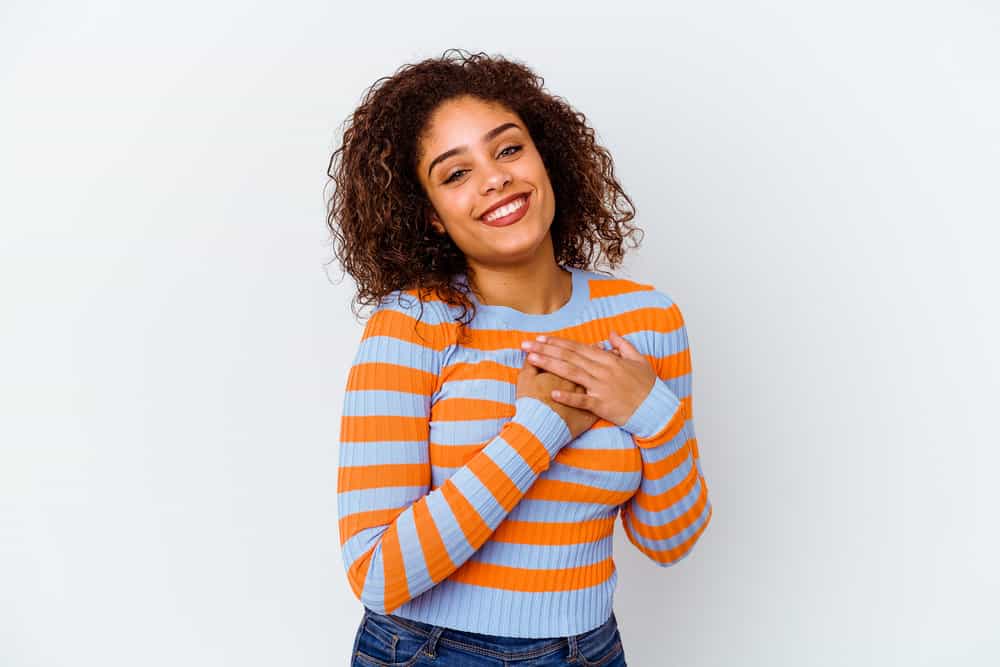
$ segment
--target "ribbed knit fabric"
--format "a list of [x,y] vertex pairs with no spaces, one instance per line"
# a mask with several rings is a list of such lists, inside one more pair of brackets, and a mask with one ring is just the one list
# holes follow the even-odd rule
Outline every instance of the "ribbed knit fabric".
[[[657,565],[672,566],[688,554],[710,521],[712,510],[702,472],[692,416],[692,370],[687,333],[680,310],[668,296],[648,285],[565,266],[572,274],[572,298],[561,308],[549,314],[528,314],[503,306],[478,305],[468,342],[457,344],[459,308],[425,296],[421,307],[414,289],[388,295],[369,317],[347,381],[340,432],[338,506],[342,556],[351,588],[362,603],[374,611],[470,632],[515,637],[560,637],[586,632],[604,623],[611,614],[617,575],[611,552],[615,519],[619,514],[628,540]],[[602,419],[574,440],[565,421],[548,404],[533,397],[515,398],[516,379],[526,354],[519,344],[542,332],[590,344],[601,341],[606,350],[611,329],[628,339],[653,364],[658,376],[648,396],[622,427]]]

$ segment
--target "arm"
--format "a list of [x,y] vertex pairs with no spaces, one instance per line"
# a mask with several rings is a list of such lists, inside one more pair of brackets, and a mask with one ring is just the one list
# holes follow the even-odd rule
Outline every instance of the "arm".
[[[572,436],[564,419],[544,402],[529,396],[515,399],[516,413],[491,440],[438,488],[430,490],[429,427],[431,399],[435,390],[450,322],[442,313],[434,324],[418,322],[414,333],[414,317],[399,307],[382,303],[369,318],[347,382],[341,423],[338,478],[338,512],[342,556],[352,590],[365,606],[379,613],[388,613],[436,585],[455,571],[484,544]],[[441,312],[425,303],[424,311]]]
[[641,455],[643,478],[639,490],[622,508],[621,520],[630,542],[657,564],[666,567],[674,564],[687,555],[710,522],[712,509],[701,468],[692,410],[692,375],[689,342],[682,314],[675,302],[666,307],[656,309],[653,349],[657,352],[652,361],[658,375],[649,394],[622,428],[631,433]]

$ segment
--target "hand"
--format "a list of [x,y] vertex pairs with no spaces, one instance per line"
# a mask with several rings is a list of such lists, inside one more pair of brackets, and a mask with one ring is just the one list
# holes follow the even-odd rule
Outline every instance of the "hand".
[[572,394],[583,391],[582,387],[553,373],[539,370],[528,362],[527,355],[517,377],[516,392],[516,397],[531,396],[545,403],[561,416],[566,422],[571,434],[574,439],[592,426],[596,422],[598,417],[590,411],[559,402],[552,397],[553,390],[557,390],[561,393]]
[[539,336],[539,340],[523,342],[521,347],[530,353],[525,360],[584,388],[584,392],[564,391],[558,387],[553,395],[554,400],[565,405],[588,410],[599,417],[620,426],[624,425],[649,394],[657,377],[656,372],[645,356],[623,337],[612,331],[608,337],[613,349],[610,351],[556,336]]

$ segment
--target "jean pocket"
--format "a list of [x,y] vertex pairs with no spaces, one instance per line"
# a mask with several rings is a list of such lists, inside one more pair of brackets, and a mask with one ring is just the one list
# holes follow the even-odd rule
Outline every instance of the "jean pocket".
[[623,646],[618,632],[616,630],[610,644],[598,649],[588,649],[587,653],[580,652],[579,657],[579,664],[585,667],[599,667],[607,664],[619,656],[623,651]]
[[389,616],[369,612],[365,614],[360,629],[354,656],[360,663],[382,667],[404,667],[414,664],[419,658],[430,638],[411,631],[393,621]]
[[613,660],[623,652],[623,647],[615,616],[611,615],[606,623],[578,637],[577,642],[579,664],[585,667],[597,667],[605,665]]

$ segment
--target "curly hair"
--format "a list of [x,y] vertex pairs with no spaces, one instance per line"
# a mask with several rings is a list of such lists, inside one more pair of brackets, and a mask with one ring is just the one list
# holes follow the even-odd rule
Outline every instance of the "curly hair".
[[421,139],[433,112],[445,101],[466,95],[501,105],[521,118],[543,161],[555,194],[555,215],[550,229],[556,262],[586,270],[593,269],[603,255],[609,268],[616,268],[624,257],[623,240],[642,230],[628,223],[636,213],[631,201],[615,178],[611,153],[597,143],[584,115],[543,87],[544,80],[524,64],[502,57],[448,48],[440,57],[402,66],[391,76],[379,78],[367,91],[351,116],[345,121],[342,142],[331,157],[327,173],[336,188],[328,203],[327,223],[332,235],[336,257],[359,286],[354,302],[373,306],[395,291],[414,291],[422,305],[425,292],[473,314],[460,322],[460,334],[475,315],[475,305],[468,297],[469,286],[452,278],[469,270],[465,255],[447,235],[434,234],[430,225],[431,203],[417,176]]

